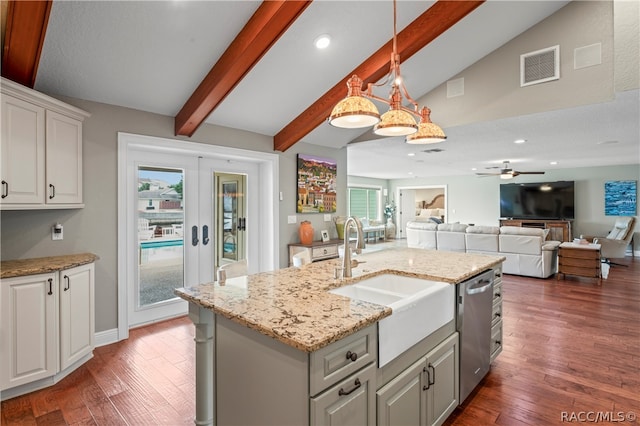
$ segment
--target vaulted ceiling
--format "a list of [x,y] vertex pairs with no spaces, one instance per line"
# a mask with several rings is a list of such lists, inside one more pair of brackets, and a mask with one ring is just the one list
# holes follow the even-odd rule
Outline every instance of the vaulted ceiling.
[[[325,122],[331,109],[346,93],[346,79],[355,72],[366,81],[375,82],[386,74],[391,47],[393,9],[390,1],[174,1],[89,2],[85,1],[9,2],[4,41],[2,75],[45,92],[132,108],[175,117],[175,134],[197,137],[197,128],[205,122],[259,133],[274,137],[274,150],[283,151],[300,141],[339,149],[362,135],[363,131],[334,129]],[[565,5],[568,1],[422,1],[398,0],[398,43],[404,76],[413,97],[417,99]],[[407,148],[401,141],[374,141],[349,145],[349,171],[365,176],[401,177],[395,165],[390,168],[388,146],[399,153],[397,166],[405,176]],[[448,129],[449,141],[463,147],[469,134],[481,139],[480,131],[489,139],[510,128],[529,130],[530,121],[523,119],[486,128]],[[319,34],[329,34],[333,42],[327,50],[316,50],[312,42]],[[587,110],[566,113],[569,118],[578,115],[582,124]],[[507,159],[495,152],[487,152],[498,162]],[[437,173],[450,174],[450,168]],[[451,162],[457,156],[452,149]]]

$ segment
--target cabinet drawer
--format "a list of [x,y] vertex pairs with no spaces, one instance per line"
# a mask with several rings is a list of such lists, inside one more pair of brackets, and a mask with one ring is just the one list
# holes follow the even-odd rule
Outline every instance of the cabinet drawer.
[[493,293],[493,303],[494,305],[499,302],[501,303],[502,299],[502,282],[495,282],[494,280]]
[[577,249],[567,248],[561,247],[559,251],[559,258],[564,259],[564,258],[585,259],[600,259],[600,250],[582,249]]
[[310,394],[313,396],[358,370],[367,364],[377,359],[377,325],[374,324],[339,341],[320,349],[310,355]]
[[502,319],[502,305],[501,300],[499,301],[494,301],[492,312],[492,328],[496,323]]
[[502,342],[502,319],[496,323],[496,324],[492,326],[491,333],[491,351],[490,362],[493,362],[502,350],[503,343]]
[[327,245],[329,246],[314,247],[312,250],[311,256],[313,260],[321,259],[329,257],[334,257],[338,255],[338,245]]
[[374,426],[376,422],[376,364],[372,363],[365,368],[346,378],[315,398],[310,398],[310,426],[339,425],[351,425]]

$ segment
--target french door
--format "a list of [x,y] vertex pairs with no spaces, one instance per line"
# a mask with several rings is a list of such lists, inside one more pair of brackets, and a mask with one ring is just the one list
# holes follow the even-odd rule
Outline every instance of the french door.
[[246,250],[252,230],[257,237],[257,223],[248,213],[248,195],[256,191],[252,182],[257,176],[257,165],[247,162],[231,162],[218,159],[204,158],[191,153],[173,154],[132,149],[129,153],[128,197],[130,229],[135,229],[128,238],[128,248],[136,256],[128,256],[128,327],[135,326],[186,313],[187,303],[174,295],[174,289],[213,281],[215,268],[223,263],[247,259],[250,271],[252,250]]

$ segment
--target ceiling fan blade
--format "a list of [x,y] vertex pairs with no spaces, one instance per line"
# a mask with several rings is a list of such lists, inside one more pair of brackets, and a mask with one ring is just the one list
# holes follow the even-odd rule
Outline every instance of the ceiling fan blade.
[[523,174],[538,175],[545,174],[545,172],[543,171],[533,171],[529,172],[513,172],[519,174]]
[[498,176],[501,174],[499,173],[476,173],[476,175],[481,177],[492,176]]

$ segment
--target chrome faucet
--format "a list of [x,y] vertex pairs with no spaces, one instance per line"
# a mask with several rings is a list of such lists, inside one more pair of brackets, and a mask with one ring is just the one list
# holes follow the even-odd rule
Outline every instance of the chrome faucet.
[[360,253],[362,248],[364,248],[364,234],[360,228],[359,222],[354,217],[350,216],[346,220],[344,224],[344,251],[342,269],[342,277],[345,278],[352,277],[352,272],[351,249],[349,241],[350,229],[353,225],[356,230],[357,239],[356,246],[356,253]]

